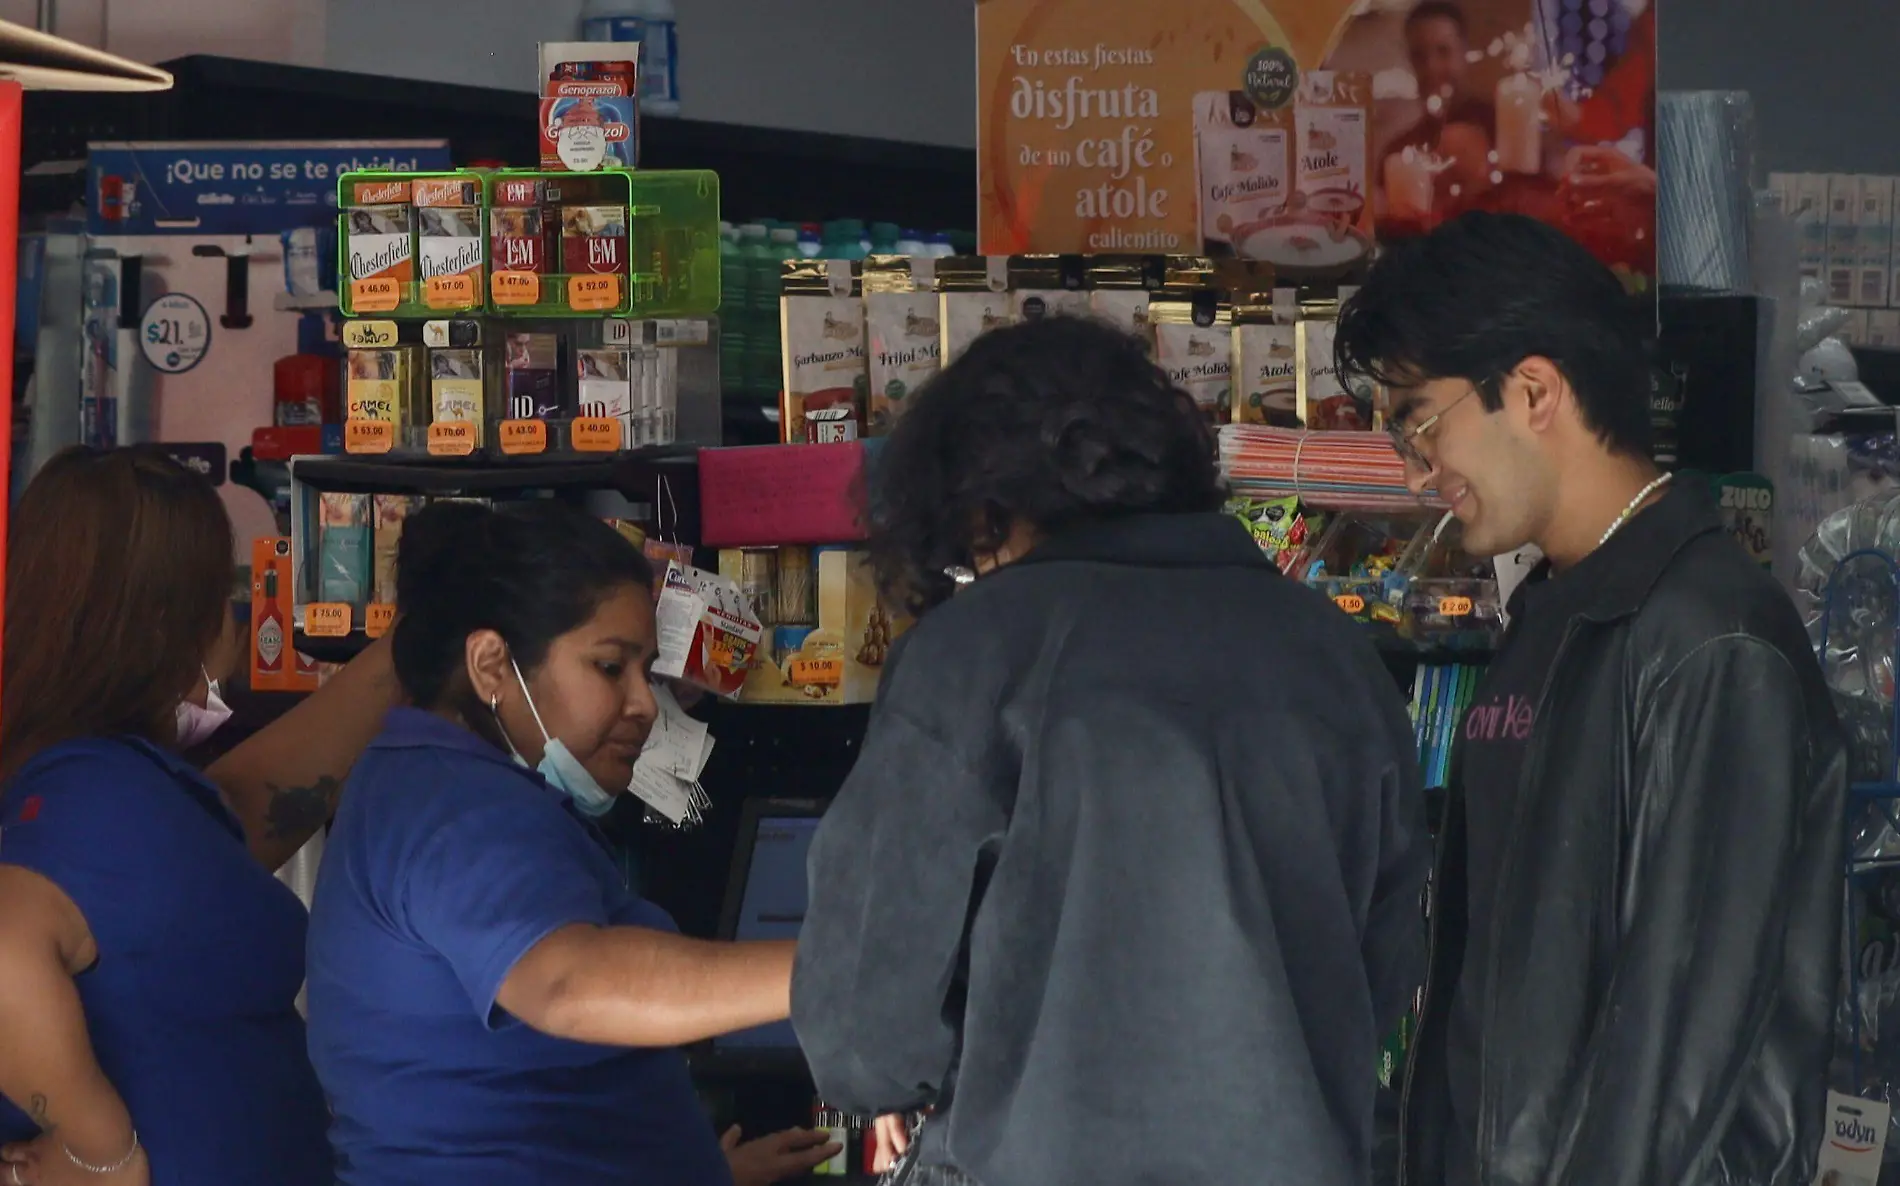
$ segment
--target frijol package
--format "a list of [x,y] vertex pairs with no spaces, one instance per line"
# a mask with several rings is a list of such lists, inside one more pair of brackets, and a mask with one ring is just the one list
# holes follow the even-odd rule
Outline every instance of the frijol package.
[[1212,421],[1225,421],[1230,413],[1232,307],[1225,292],[1215,287],[1213,265],[1205,258],[1185,257],[1169,261],[1165,287],[1150,301],[1149,318],[1155,332],[1155,359],[1173,384],[1190,394]]
[[1164,285],[1166,277],[1166,258],[1161,256],[1105,255],[1092,257],[1089,275],[1089,303],[1091,312],[1097,317],[1136,335],[1152,347],[1154,336],[1149,320],[1149,307],[1152,295]]
[[1250,237],[1270,219],[1282,215],[1293,194],[1292,137],[1286,111],[1262,111],[1244,91],[1201,92],[1194,100],[1195,141],[1203,249],[1212,255],[1241,254]]
[[898,256],[871,256],[864,264],[862,277],[869,356],[870,394],[867,435],[883,435],[902,414],[912,394],[939,370],[942,351],[942,339],[933,259]]
[[1012,299],[1012,312],[1018,321],[1035,321],[1047,316],[1066,315],[1086,315],[1090,309],[1086,288],[1087,261],[1083,256],[1041,255],[1018,255],[1010,258],[1008,267]]
[[1337,431],[1364,431],[1378,427],[1374,385],[1362,378],[1355,378],[1349,386],[1342,382],[1334,363],[1334,346],[1339,304],[1337,300],[1302,301],[1296,335],[1299,369],[1298,415],[1301,423],[1310,430]]
[[1296,291],[1289,286],[1235,294],[1234,303],[1233,353],[1234,357],[1233,420],[1237,423],[1264,424],[1279,427],[1300,427]]
[[941,361],[947,367],[981,334],[1012,323],[1015,318],[1014,303],[1009,291],[1008,258],[1000,256],[953,256],[938,260],[937,273],[942,340]]
[[822,410],[845,409],[844,419],[862,427],[869,386],[864,310],[859,269],[849,260],[798,259],[784,262],[782,275],[781,318],[784,384],[780,434],[784,442],[801,443],[807,440],[806,415]]

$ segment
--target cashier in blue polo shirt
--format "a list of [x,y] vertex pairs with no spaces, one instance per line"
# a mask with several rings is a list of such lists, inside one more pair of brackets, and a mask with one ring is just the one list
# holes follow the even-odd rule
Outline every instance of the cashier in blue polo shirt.
[[736,1131],[719,1138],[697,1100],[678,1046],[788,1016],[791,943],[725,944],[682,938],[664,913],[629,890],[593,824],[625,786],[657,712],[647,675],[656,651],[650,568],[638,551],[609,526],[561,503],[535,502],[496,510],[468,503],[437,503],[408,520],[400,547],[394,667],[414,707],[396,710],[352,774],[319,877],[308,940],[310,1054],[334,1114],[331,1136],[344,1186],[406,1186],[462,1180],[492,1186],[555,1182],[568,1186],[760,1186],[807,1170],[836,1152],[818,1135],[798,1129],[741,1145]]

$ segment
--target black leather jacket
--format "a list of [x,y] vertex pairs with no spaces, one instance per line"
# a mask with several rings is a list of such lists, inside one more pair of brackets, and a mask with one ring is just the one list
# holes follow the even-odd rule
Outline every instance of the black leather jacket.
[[[1479,1186],[1808,1186],[1818,1152],[1840,974],[1845,747],[1828,693],[1789,598],[1730,540],[1703,494],[1678,488],[1622,529],[1643,536],[1641,559],[1613,572],[1566,634],[1544,689],[1501,861],[1490,966],[1478,990],[1483,1027],[1476,1150]],[[1440,848],[1426,1008],[1406,1077],[1402,1180],[1410,1186],[1439,1186],[1444,1180],[1444,1134],[1452,1121],[1445,1076],[1446,1009],[1464,957],[1464,808],[1454,787]]]

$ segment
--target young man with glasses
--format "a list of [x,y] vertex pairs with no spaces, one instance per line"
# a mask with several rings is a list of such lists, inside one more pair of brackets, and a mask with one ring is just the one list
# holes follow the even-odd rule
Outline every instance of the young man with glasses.
[[1789,599],[1725,532],[1706,494],[1652,463],[1643,323],[1614,276],[1562,233],[1524,217],[1470,214],[1388,253],[1342,312],[1336,341],[1340,370],[1385,382],[1393,394],[1391,431],[1415,492],[1436,491],[1461,522],[1467,551],[1498,556],[1534,544],[1547,558],[1510,600],[1511,627],[1461,728],[1437,877],[1425,1013],[1407,1075],[1403,1179],[1411,1186],[1699,1186],[1703,1183],[1806,1183],[1818,1152],[1839,972],[1844,750],[1829,696]]

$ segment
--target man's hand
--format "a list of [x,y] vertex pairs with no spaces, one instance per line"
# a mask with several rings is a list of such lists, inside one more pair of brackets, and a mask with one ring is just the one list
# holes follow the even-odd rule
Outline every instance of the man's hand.
[[910,1136],[907,1116],[903,1114],[891,1114],[878,1117],[875,1121],[876,1148],[872,1172],[880,1174],[888,1172],[909,1148]]
[[44,1134],[33,1140],[0,1147],[0,1186],[142,1186],[150,1186],[149,1166],[142,1148],[121,1171],[97,1176],[89,1173],[70,1161],[55,1134]]
[[826,1134],[807,1129],[795,1128],[741,1144],[741,1129],[735,1125],[726,1131],[721,1140],[721,1146],[728,1159],[736,1186],[767,1186],[807,1172],[836,1156],[844,1148]]

